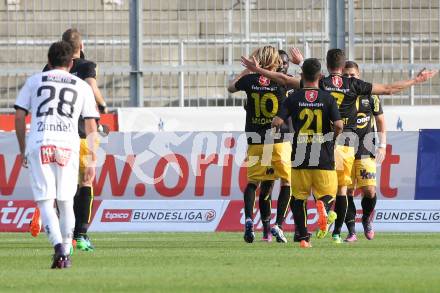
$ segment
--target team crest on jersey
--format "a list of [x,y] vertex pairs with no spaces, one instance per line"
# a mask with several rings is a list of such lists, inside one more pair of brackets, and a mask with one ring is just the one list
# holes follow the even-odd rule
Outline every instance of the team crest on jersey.
[[369,102],[368,99],[362,99],[362,106],[364,107],[368,107],[369,106]]
[[269,86],[270,82],[270,79],[267,78],[263,76],[260,76],[259,79],[259,84],[264,87],[265,87]]
[[339,76],[332,76],[332,81],[333,85],[337,87],[338,88],[340,88],[343,84],[342,78]]
[[309,90],[305,92],[305,97],[307,101],[312,103],[315,102],[318,96],[318,91],[314,90]]

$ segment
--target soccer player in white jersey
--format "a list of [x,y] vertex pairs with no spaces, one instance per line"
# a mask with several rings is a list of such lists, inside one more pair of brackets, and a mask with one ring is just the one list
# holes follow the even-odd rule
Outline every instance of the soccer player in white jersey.
[[[93,93],[89,85],[79,78],[69,73],[72,63],[73,49],[69,43],[63,41],[52,44],[48,53],[48,62],[52,70],[34,75],[28,79],[18,95],[14,108],[16,109],[15,120],[16,132],[23,166],[29,168],[30,178],[33,196],[41,213],[42,222],[49,239],[54,247],[55,252],[53,259],[52,268],[67,268],[71,266],[70,254],[75,218],[73,208],[73,199],[76,191],[79,155],[78,119],[80,115],[86,119],[85,123],[86,133],[90,142],[88,146],[93,146],[96,134],[96,119],[99,115]],[[94,177],[96,157],[93,148],[89,148],[89,163],[85,173],[85,177]],[[26,141],[25,134],[26,130],[25,119],[27,112],[31,112],[31,125],[30,132]],[[54,200],[56,200],[59,213],[59,220],[54,208]]]

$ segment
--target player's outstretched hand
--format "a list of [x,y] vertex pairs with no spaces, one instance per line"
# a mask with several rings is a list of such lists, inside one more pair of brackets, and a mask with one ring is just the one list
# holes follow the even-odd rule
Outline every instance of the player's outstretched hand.
[[298,65],[302,62],[303,62],[304,58],[301,52],[298,48],[295,47],[290,49],[290,59],[292,63]]
[[422,83],[430,79],[435,76],[438,72],[438,70],[427,70],[424,68],[419,72],[415,78],[416,83]]
[[247,58],[244,56],[242,56],[241,59],[241,65],[243,66],[252,72],[255,72],[259,66],[259,65],[255,57],[253,55],[251,58]]

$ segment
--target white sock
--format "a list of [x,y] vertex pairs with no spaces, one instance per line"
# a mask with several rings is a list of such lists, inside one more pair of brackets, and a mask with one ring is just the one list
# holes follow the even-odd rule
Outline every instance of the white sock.
[[59,211],[60,224],[60,228],[62,236],[62,240],[63,246],[66,252],[69,253],[71,248],[72,244],[73,233],[75,225],[75,218],[73,206],[73,200],[63,201],[58,200],[57,203]]
[[42,223],[47,235],[49,240],[53,246],[62,243],[62,237],[60,229],[60,224],[56,213],[54,207],[54,200],[44,200],[36,202],[40,210]]

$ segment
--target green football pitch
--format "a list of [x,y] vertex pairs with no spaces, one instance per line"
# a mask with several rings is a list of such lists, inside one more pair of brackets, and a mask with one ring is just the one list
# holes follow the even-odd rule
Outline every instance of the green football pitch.
[[440,292],[440,234],[403,234],[379,233],[374,241],[367,241],[359,234],[360,240],[354,244],[335,245],[329,239],[319,240],[314,239],[312,249],[300,249],[297,244],[264,243],[257,241],[252,244],[245,244],[240,233],[95,233],[90,235],[97,249],[94,253],[74,251],[72,269],[58,270],[49,269],[52,251],[44,234],[35,239],[28,234],[0,233],[0,292],[241,292],[284,292]]

